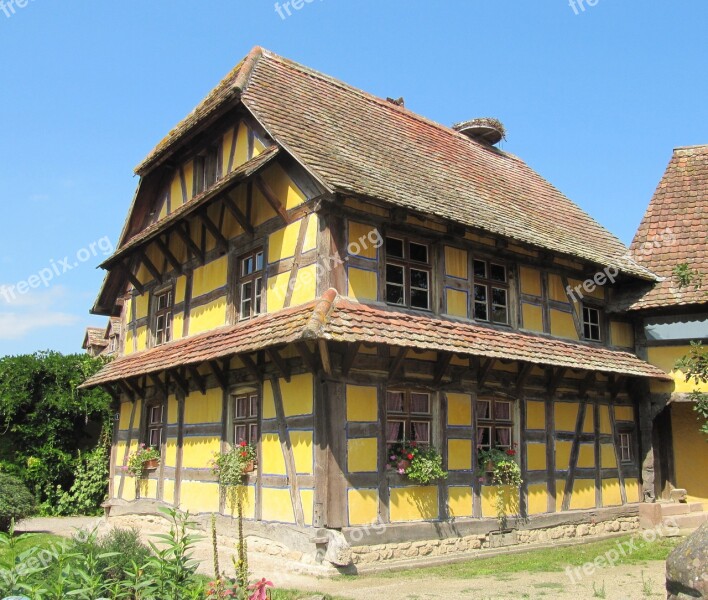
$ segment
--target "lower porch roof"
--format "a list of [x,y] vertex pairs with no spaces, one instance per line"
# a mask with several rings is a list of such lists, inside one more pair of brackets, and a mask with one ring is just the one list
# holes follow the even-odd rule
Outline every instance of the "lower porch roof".
[[561,367],[643,378],[671,379],[664,371],[640,359],[634,354],[589,344],[558,340],[550,337],[497,329],[467,322],[455,321],[393,308],[362,304],[339,295],[331,288],[318,300],[296,307],[265,315],[234,325],[220,328],[116,359],[86,381],[81,387],[95,387],[146,375],[156,374],[186,366],[197,366],[207,362],[298,342],[327,341],[350,343],[380,344],[396,347],[517,361],[545,367]]

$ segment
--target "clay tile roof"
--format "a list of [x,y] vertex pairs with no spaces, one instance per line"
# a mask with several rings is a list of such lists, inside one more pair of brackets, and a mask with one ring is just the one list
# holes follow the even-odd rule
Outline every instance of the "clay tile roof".
[[312,173],[328,190],[374,198],[428,214],[432,214],[520,242],[618,269],[653,282],[654,276],[629,258],[624,245],[520,159],[495,148],[474,141],[448,127],[437,124],[404,108],[366,93],[320,73],[256,47],[242,64],[229,74],[205,100],[162,141],[136,170],[144,175],[178,145],[184,143],[207,115],[231,105],[236,95],[276,141]]
[[108,341],[104,339],[105,329],[101,328],[91,327],[87,327],[86,330],[84,340],[82,346],[83,349],[87,349],[89,346],[100,347],[105,347],[108,345]]
[[635,310],[696,304],[705,304],[708,300],[708,279],[702,289],[695,290],[693,286],[679,289],[672,272],[675,266],[685,263],[705,274],[708,257],[708,145],[676,149],[664,175],[656,190],[632,243],[630,249],[635,260],[664,279],[633,304],[629,310]]
[[85,382],[82,387],[90,387],[186,365],[195,364],[298,341],[323,339],[341,342],[361,342],[493,358],[523,361],[544,366],[565,367],[640,377],[668,379],[666,373],[629,353],[508,331],[502,331],[482,326],[364,305],[336,295],[336,290],[328,290],[321,300],[260,317],[232,326],[225,327],[116,359]]

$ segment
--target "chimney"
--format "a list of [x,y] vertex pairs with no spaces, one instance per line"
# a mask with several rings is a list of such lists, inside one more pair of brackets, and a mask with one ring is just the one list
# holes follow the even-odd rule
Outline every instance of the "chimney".
[[489,145],[493,146],[499,143],[502,139],[506,139],[506,131],[503,124],[498,119],[492,118],[477,118],[472,120],[455,124],[452,128],[473,140]]

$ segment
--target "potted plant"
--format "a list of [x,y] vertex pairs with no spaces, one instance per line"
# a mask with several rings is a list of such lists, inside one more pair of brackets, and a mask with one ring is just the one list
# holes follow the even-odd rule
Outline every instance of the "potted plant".
[[518,501],[518,490],[523,483],[520,466],[516,460],[516,443],[511,448],[501,449],[493,447],[489,449],[479,449],[478,458],[480,481],[486,484],[496,486],[495,510],[501,532],[507,529],[507,509],[512,508]]
[[128,459],[126,468],[127,472],[136,477],[143,477],[147,471],[156,469],[159,465],[160,461],[160,451],[154,447],[147,447],[142,443],[135,452],[131,453]]
[[442,469],[442,458],[438,451],[431,446],[422,446],[414,441],[402,441],[392,446],[389,452],[388,468],[418,483],[427,484],[447,477],[447,473]]
[[237,486],[243,483],[244,478],[246,474],[254,471],[257,456],[256,447],[252,444],[242,440],[240,443],[226,452],[219,453],[215,453],[212,463],[212,473],[217,476],[222,487]]

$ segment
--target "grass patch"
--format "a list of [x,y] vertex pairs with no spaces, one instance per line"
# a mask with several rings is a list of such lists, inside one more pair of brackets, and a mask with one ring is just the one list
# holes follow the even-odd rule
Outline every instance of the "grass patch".
[[[435,576],[458,579],[471,579],[479,577],[492,576],[496,577],[523,572],[531,573],[564,571],[567,566],[577,567],[589,562],[611,550],[618,551],[620,542],[625,544],[626,556],[620,556],[615,564],[619,566],[640,564],[649,561],[665,560],[669,553],[681,542],[683,538],[660,538],[650,544],[645,543],[638,534],[635,538],[636,550],[629,550],[627,544],[632,537],[628,535],[622,537],[576,545],[548,548],[487,558],[479,558],[464,562],[434,567],[416,568],[415,577]],[[387,572],[374,574],[367,577],[412,577],[412,572]]]
[[[66,538],[59,536],[39,533],[40,534],[27,534],[17,541],[17,550],[18,554],[35,547],[42,549],[48,549],[54,546],[58,546],[62,541],[67,542]],[[0,546],[0,560],[4,559],[9,555],[9,551],[5,546]]]

